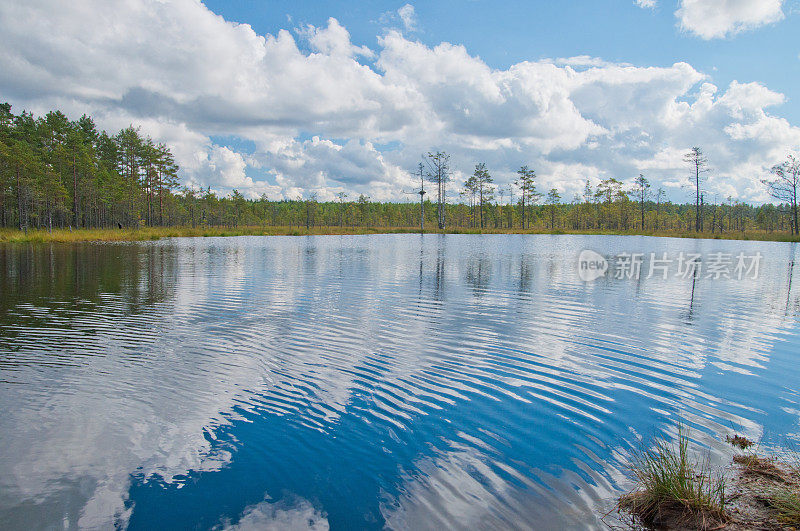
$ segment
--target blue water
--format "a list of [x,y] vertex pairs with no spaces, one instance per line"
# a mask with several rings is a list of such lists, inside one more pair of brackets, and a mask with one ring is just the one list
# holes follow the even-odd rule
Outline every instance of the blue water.
[[[132,244],[0,246],[0,523],[6,529],[103,528],[156,529],[264,528],[369,529],[599,528],[616,495],[631,485],[624,465],[629,452],[657,434],[674,435],[677,421],[689,426],[693,440],[721,463],[730,457],[724,435],[737,432],[759,441],[767,449],[800,442],[800,297],[797,244],[585,236],[376,235],[366,236],[191,238]],[[714,252],[763,254],[757,278],[647,277],[581,281],[576,258],[586,248],[608,256],[623,253],[699,253],[706,259]]]

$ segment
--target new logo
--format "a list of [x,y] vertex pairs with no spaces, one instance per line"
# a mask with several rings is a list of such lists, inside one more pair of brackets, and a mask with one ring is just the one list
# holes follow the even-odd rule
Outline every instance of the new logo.
[[608,269],[609,265],[605,257],[594,251],[586,249],[582,251],[578,258],[578,274],[580,279],[586,282],[590,282],[595,280],[600,277],[604,276]]

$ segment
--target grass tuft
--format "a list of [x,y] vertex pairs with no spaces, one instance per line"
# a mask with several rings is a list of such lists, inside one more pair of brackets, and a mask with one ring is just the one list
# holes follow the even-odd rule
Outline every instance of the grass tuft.
[[800,488],[787,488],[774,489],[767,497],[768,504],[778,511],[778,517],[782,524],[794,527],[800,527]]
[[692,459],[689,454],[689,436],[683,428],[679,427],[677,445],[663,438],[656,440],[652,448],[643,450],[636,454],[630,465],[637,482],[636,490],[620,498],[619,508],[627,511],[646,525],[675,527],[686,526],[699,529],[711,529],[727,521],[728,517],[725,507],[725,492],[726,482],[722,473],[713,472],[708,456],[701,460]]

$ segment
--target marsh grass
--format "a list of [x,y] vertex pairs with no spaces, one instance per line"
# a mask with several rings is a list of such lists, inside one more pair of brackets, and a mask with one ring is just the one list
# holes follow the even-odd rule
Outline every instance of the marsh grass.
[[782,478],[780,482],[773,483],[774,487],[767,492],[767,503],[778,512],[778,518],[783,525],[795,528],[800,528],[800,454],[794,449],[790,449],[782,460],[781,466]]
[[[172,237],[198,237],[268,235],[300,236],[307,235],[349,235],[419,233],[419,227],[347,227],[331,226],[313,227],[309,229],[283,226],[241,226],[236,228],[224,227],[151,227],[118,229],[114,228],[102,229],[54,229],[50,231],[43,229],[32,229],[25,232],[15,229],[0,229],[0,243],[119,241],[144,241]],[[668,237],[710,239],[728,239],[774,241],[798,241],[797,237],[781,233],[755,232],[733,232],[721,234],[715,234],[674,231],[644,231],[580,230],[564,230],[558,229],[553,231],[537,229],[524,230],[503,228],[499,229],[449,228],[443,231],[433,229],[429,227],[425,233],[470,234],[502,234],[603,235]]]
[[67,243],[75,242],[120,241],[147,241],[173,237],[216,237],[265,235],[276,236],[331,235],[358,235],[382,233],[409,233],[418,232],[417,228],[343,227],[314,227],[308,230],[304,228],[285,227],[242,226],[233,228],[227,227],[154,227],[115,229],[76,229],[30,230],[26,232],[13,229],[0,229],[0,243],[62,242]]
[[633,515],[646,525],[677,527],[684,526],[700,529],[710,529],[727,521],[728,517],[725,507],[725,497],[726,481],[723,473],[713,470],[708,456],[696,460],[690,456],[688,433],[681,427],[678,431],[678,439],[675,444],[663,438],[657,439],[651,448],[644,449],[635,454],[630,464],[630,468],[636,480],[636,490],[620,498],[619,507]]
[[737,480],[740,493],[752,498],[763,507],[769,508],[763,520],[764,525],[769,524],[770,528],[800,528],[800,454],[788,447],[782,453],[781,457],[773,456],[764,456],[751,452],[733,456],[733,460],[739,469]]
[[783,470],[777,466],[777,462],[775,458],[771,457],[761,457],[754,454],[748,454],[744,455],[737,455],[733,457],[733,461],[740,466],[743,474],[754,476],[760,476],[776,482],[785,482],[787,478]]
[[800,489],[796,488],[787,487],[776,489],[770,492],[767,497],[768,504],[778,512],[778,517],[781,523],[788,526],[796,527],[800,526]]

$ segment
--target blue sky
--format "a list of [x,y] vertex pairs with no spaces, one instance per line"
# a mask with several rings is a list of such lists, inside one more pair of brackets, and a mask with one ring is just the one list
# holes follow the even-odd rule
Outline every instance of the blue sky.
[[613,177],[629,183],[641,172],[676,201],[689,200],[683,153],[696,144],[704,149],[713,167],[705,187],[711,196],[759,202],[769,199],[761,180],[769,175],[769,168],[800,148],[800,103],[796,97],[800,76],[800,40],[795,35],[800,19],[799,0],[625,0],[557,2],[442,1],[419,3],[375,1],[288,2],[148,0],[82,1],[35,0],[0,5],[0,99],[40,114],[57,107],[74,117],[91,113],[102,127],[113,130],[132,124],[173,148],[185,185],[210,187],[223,194],[237,188],[249,196],[334,198],[338,192],[401,200],[414,182],[409,172],[428,149],[444,149],[452,155],[452,198],[477,162],[485,162],[498,183],[506,187],[523,163],[537,170],[540,189],[557,188],[570,200],[586,183]]

